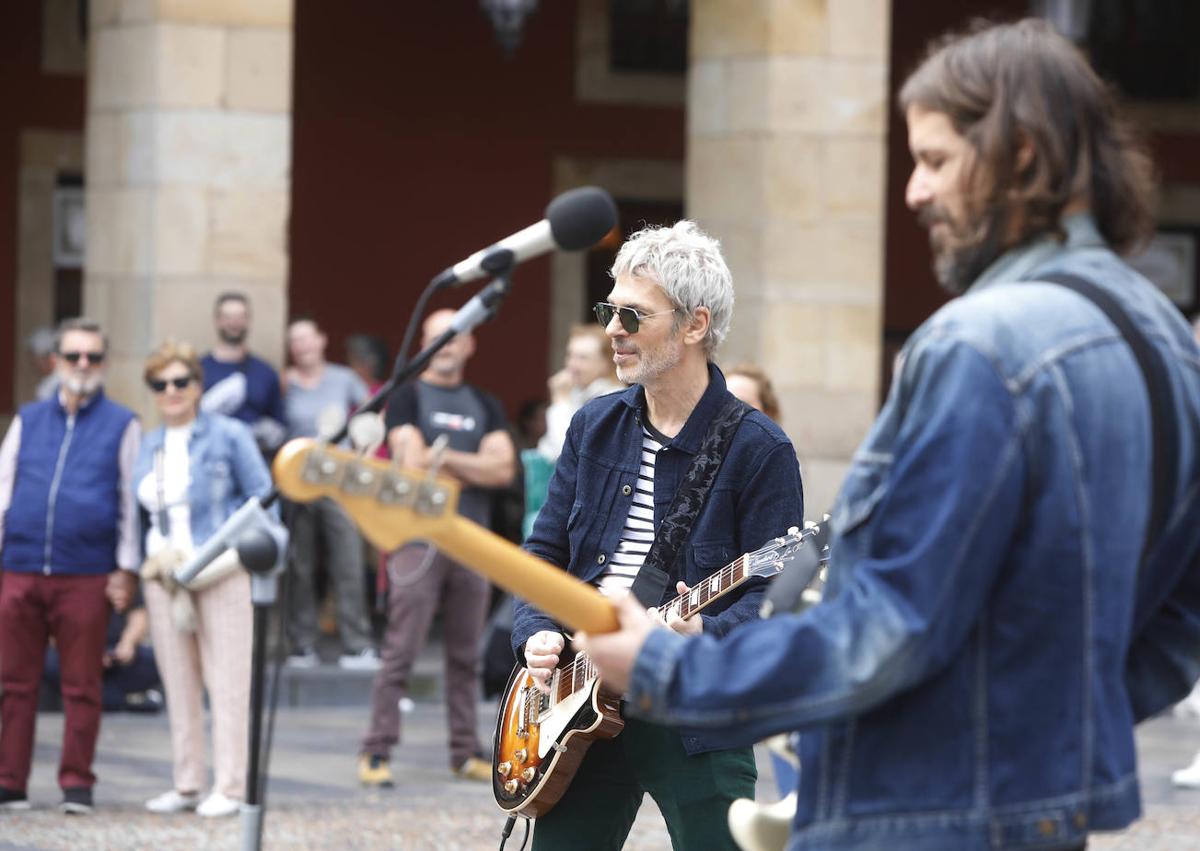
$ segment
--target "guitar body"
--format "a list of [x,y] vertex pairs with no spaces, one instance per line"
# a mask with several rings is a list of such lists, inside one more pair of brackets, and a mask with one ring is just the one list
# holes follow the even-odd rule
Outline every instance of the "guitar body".
[[624,727],[619,710],[620,698],[601,687],[597,679],[555,701],[537,691],[525,667],[516,666],[505,689],[498,716],[493,749],[493,791],[497,804],[507,812],[535,819],[549,811],[559,800],[569,785],[587,750],[595,740],[614,738]]

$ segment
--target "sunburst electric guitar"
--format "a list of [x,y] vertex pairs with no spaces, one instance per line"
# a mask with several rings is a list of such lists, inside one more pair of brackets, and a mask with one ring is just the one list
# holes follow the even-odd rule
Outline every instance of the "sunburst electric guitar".
[[[308,439],[295,439],[282,446],[272,465],[276,487],[289,499],[304,503],[328,496],[346,510],[366,539],[380,550],[391,551],[411,541],[429,541],[449,556],[537,607],[568,629],[599,633],[614,631],[620,626],[612,603],[591,586],[550,565],[457,513],[459,486],[453,479],[397,466]],[[611,709],[604,723],[619,725],[608,736],[620,731],[619,698],[601,695],[592,666],[578,656],[569,675],[560,670],[555,677],[556,699],[543,706],[520,668],[505,693],[494,755],[497,768],[492,784],[497,801],[504,810],[533,816],[548,810],[569,784],[567,764],[582,757],[583,742],[573,736],[578,719],[590,705]],[[772,576],[790,562],[807,539],[816,534],[815,528],[792,532],[754,553],[745,555],[665,607],[686,618],[755,575]],[[513,716],[513,735],[502,736],[505,716]]]
[[[498,805],[506,811],[533,818],[543,815],[555,805],[567,789],[589,746],[597,740],[615,737],[625,725],[620,715],[620,696],[606,690],[587,654],[580,653],[553,673],[547,695],[537,690],[526,668],[518,666],[510,678],[501,702],[493,744],[493,791]],[[801,530],[794,528],[756,551],[745,554],[658,609],[666,617],[674,614],[686,619],[754,577],[774,577],[795,560],[799,569],[809,569],[804,586],[815,580],[826,555],[819,553],[802,567],[796,558],[807,545],[824,538],[818,525]]]

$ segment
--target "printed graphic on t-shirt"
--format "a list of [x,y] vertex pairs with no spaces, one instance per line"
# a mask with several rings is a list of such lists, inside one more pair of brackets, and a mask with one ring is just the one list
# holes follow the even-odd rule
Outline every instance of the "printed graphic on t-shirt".
[[459,432],[467,432],[474,431],[477,427],[477,420],[472,416],[442,411],[435,411],[430,414],[431,424],[436,428]]

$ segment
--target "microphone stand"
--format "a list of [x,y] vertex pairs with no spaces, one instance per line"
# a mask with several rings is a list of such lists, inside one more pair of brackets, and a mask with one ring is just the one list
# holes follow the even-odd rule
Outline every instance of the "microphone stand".
[[[280,497],[279,489],[273,486],[264,496],[251,498],[223,524],[192,560],[177,571],[176,578],[185,586],[218,554],[231,546],[236,547],[241,563],[251,574],[253,622],[249,741],[245,800],[241,809],[243,851],[261,850],[265,805],[266,776],[259,769],[264,756],[261,739],[264,693],[266,647],[269,612],[277,601],[278,579],[285,566],[288,543],[288,531],[275,523],[266,512]],[[407,363],[398,358],[394,373],[374,395],[355,410],[352,416],[365,412],[380,413],[394,388],[410,381],[422,372],[438,351],[460,333],[467,333],[495,316],[509,291],[515,260],[512,250],[495,249],[484,258],[482,266],[493,277],[492,281],[457,311],[450,327]],[[339,443],[347,436],[351,417],[328,442]],[[277,689],[272,693],[271,712],[273,718],[277,695]]]

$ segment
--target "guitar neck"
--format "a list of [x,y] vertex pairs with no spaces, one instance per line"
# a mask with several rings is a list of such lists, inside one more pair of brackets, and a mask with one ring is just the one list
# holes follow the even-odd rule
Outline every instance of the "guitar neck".
[[[659,607],[659,611],[665,616],[676,614],[685,619],[693,616],[722,596],[734,590],[752,575],[744,555],[725,567],[706,578],[687,593],[676,597]],[[557,699],[561,701],[588,685],[599,675],[592,660],[585,653],[579,653],[571,663],[560,670],[555,690]]]
[[684,619],[690,618],[722,596],[731,592],[747,580],[752,574],[743,555],[725,567],[707,577],[686,593],[678,596],[659,607],[664,616],[675,614]]

